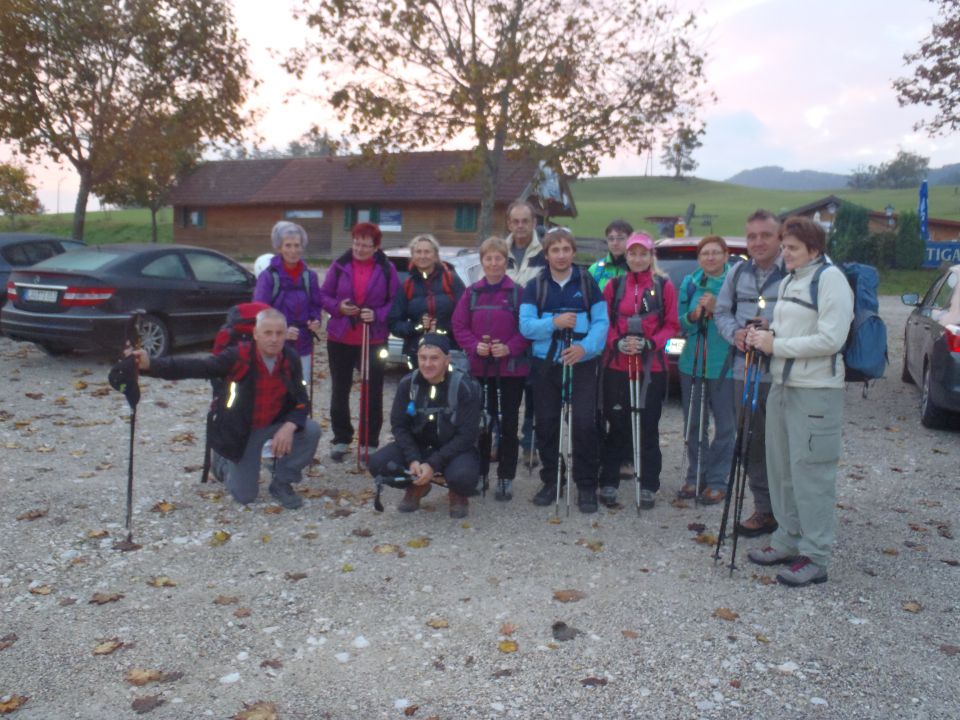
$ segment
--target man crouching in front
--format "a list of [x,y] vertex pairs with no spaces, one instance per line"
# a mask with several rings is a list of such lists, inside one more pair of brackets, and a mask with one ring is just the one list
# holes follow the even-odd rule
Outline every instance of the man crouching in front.
[[481,399],[471,380],[460,371],[449,369],[450,342],[446,334],[426,333],[420,342],[417,355],[419,367],[401,380],[396,391],[390,417],[394,440],[376,452],[370,459],[368,467],[373,476],[392,475],[406,471],[413,480],[398,507],[399,512],[412,512],[419,509],[420,500],[430,492],[432,479],[443,473],[449,493],[449,513],[451,518],[464,518],[468,512],[468,496],[475,495],[480,473],[480,459],[476,445],[479,433]]
[[313,459],[321,433],[319,425],[308,417],[308,399],[299,358],[294,350],[285,347],[287,321],[278,310],[268,309],[257,314],[252,342],[242,342],[216,355],[199,358],[152,358],[143,350],[132,351],[143,374],[170,380],[190,378],[225,378],[226,390],[217,398],[209,431],[214,477],[223,482],[237,502],[247,504],[257,499],[262,449],[269,440],[275,461],[269,492],[286,509],[302,507],[302,500],[291,486],[302,479],[302,471]]

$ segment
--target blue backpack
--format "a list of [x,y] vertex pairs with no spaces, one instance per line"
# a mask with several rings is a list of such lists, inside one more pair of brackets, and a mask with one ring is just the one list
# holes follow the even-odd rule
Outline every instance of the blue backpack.
[[[864,382],[863,394],[865,398],[870,380],[883,378],[888,361],[887,330],[884,321],[880,318],[878,297],[879,273],[874,266],[852,262],[836,265],[844,274],[853,292],[854,301],[853,305],[854,315],[847,339],[841,351],[845,366],[845,382]],[[810,285],[811,304],[795,301],[816,311],[818,307],[818,291],[820,274],[831,265],[825,262],[815,272]],[[785,367],[785,376],[789,372]]]

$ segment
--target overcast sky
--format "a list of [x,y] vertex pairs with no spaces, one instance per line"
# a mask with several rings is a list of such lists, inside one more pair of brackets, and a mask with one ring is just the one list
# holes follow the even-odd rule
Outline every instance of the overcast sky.
[[[905,72],[902,57],[928,33],[936,12],[929,0],[680,0],[678,7],[697,10],[700,17],[697,41],[709,53],[705,76],[718,101],[702,110],[707,129],[703,146],[695,154],[698,176],[722,181],[740,170],[775,164],[790,170],[811,169],[844,173],[861,164],[876,164],[893,157],[899,147],[929,156],[933,167],[960,161],[960,142],[954,137],[930,138],[911,129],[924,112],[917,108],[899,108],[890,82]],[[248,41],[255,74],[265,81],[251,100],[264,113],[257,129],[267,145],[282,147],[327,115],[320,104],[302,97],[289,99],[290,91],[319,94],[323,89],[306,78],[300,85],[279,68],[279,57],[304,39],[304,26],[281,9],[289,0],[267,3],[258,0],[234,0],[240,33]],[[71,169],[60,169],[33,165],[42,203],[53,212],[59,204],[64,213],[72,207],[77,183]],[[645,159],[626,154],[602,162],[603,175],[643,175]],[[663,172],[656,153],[655,173]]]

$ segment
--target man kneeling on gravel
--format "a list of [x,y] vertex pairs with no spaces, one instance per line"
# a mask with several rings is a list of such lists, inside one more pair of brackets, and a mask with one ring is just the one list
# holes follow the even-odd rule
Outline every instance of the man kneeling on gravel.
[[212,472],[218,480],[223,481],[237,502],[247,504],[257,499],[262,448],[269,440],[275,462],[269,493],[286,509],[302,507],[302,500],[291,486],[301,480],[303,470],[313,459],[321,433],[319,425],[308,417],[308,399],[298,354],[285,345],[287,325],[284,316],[275,309],[266,309],[257,314],[252,342],[243,342],[216,355],[199,358],[152,358],[143,350],[132,351],[143,374],[171,380],[190,378],[226,378],[227,391],[222,393],[213,412],[209,439],[212,450]]
[[395,395],[390,417],[394,441],[381,448],[370,458],[368,466],[372,476],[395,475],[406,470],[413,479],[398,507],[399,512],[412,512],[419,509],[420,500],[430,492],[433,478],[442,472],[449,492],[449,513],[451,518],[464,518],[468,512],[468,496],[475,494],[480,475],[480,459],[477,447],[481,410],[481,399],[471,380],[459,370],[449,370],[450,340],[445,334],[428,333],[423,336],[418,349],[418,369],[401,379]]

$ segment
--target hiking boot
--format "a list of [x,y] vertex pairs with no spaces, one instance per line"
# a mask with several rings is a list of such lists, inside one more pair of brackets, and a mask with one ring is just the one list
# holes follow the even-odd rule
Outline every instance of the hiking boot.
[[613,486],[601,486],[599,489],[599,501],[603,503],[607,507],[615,507],[617,504],[617,488]]
[[215,452],[211,451],[210,474],[216,482],[224,483],[226,474],[225,471],[225,459]]
[[697,489],[695,485],[686,482],[677,492],[677,499],[690,500],[695,498]]
[[349,451],[349,443],[335,443],[332,447],[330,454],[330,459],[334,462],[339,463],[343,462]]
[[578,489],[578,498],[577,502],[579,511],[584,514],[596,513],[598,509],[597,495],[596,491],[592,489]]
[[640,508],[646,510],[653,509],[655,505],[655,492],[647,489],[641,489],[640,496]]
[[449,502],[449,517],[455,519],[461,519],[467,517],[468,513],[468,498],[455,492],[450,490],[448,494]]
[[413,512],[419,509],[421,499],[429,493],[431,489],[431,483],[423,485],[411,485],[406,488],[404,496],[397,507],[398,511],[406,513]]
[[290,483],[280,483],[272,482],[269,487],[269,492],[271,496],[275,498],[280,505],[286,509],[293,510],[300,508],[303,504],[303,500],[295,491]]
[[724,501],[726,497],[726,491],[723,489],[707,488],[701,495],[699,501],[701,505],[713,505],[718,504]]
[[788,568],[778,573],[776,577],[780,583],[794,587],[802,587],[811,584],[818,584],[826,582],[828,577],[826,568],[816,565],[808,556],[796,556],[794,563]]
[[544,484],[541,489],[537,492],[532,501],[536,506],[548,506],[556,501],[557,495],[557,486],[554,482],[548,484]]
[[500,479],[498,482],[497,488],[495,492],[495,499],[499,501],[509,501],[513,498],[512,491],[513,479]]
[[755,511],[752,516],[745,521],[737,525],[736,530],[741,537],[756,537],[774,532],[777,528],[778,524],[771,513],[763,513]]
[[748,553],[749,560],[755,564],[763,566],[792,563],[797,557],[795,553],[787,552],[776,549],[771,546],[768,546],[761,549],[751,549]]

